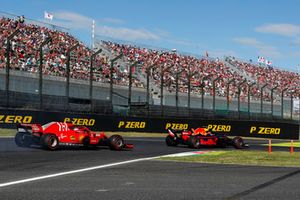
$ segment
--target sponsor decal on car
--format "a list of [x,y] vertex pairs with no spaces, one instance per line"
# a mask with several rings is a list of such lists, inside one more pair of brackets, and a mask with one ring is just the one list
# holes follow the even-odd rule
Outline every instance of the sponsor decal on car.
[[75,140],[75,136],[71,135],[73,136],[70,136],[70,138],[73,142]]

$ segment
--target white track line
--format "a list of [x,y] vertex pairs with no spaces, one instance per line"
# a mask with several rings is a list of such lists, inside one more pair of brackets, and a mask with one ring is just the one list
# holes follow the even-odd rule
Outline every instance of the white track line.
[[[102,165],[95,166],[91,167],[74,170],[63,172],[52,174],[41,176],[25,179],[14,181],[4,183],[0,183],[0,188],[25,183],[41,180],[46,179],[62,176],[90,171],[100,169],[112,167],[122,165],[139,162],[144,161],[151,160],[163,157],[173,156],[178,154],[180,155],[183,153],[175,153],[173,154],[161,155],[159,156],[142,158],[138,159],[131,160],[120,162]],[[192,151],[189,153],[198,152],[196,151]]]
[[100,169],[117,166],[127,164],[139,162],[143,161],[152,160],[160,157],[162,156],[157,156],[155,157],[150,157],[137,159],[120,162],[102,165],[92,167],[69,171],[58,173],[42,176],[35,177],[31,178],[25,179],[9,182],[4,183],[0,183],[0,188],[9,186],[14,185],[30,182],[36,181],[44,179],[52,178],[66,175],[84,172],[93,170]]

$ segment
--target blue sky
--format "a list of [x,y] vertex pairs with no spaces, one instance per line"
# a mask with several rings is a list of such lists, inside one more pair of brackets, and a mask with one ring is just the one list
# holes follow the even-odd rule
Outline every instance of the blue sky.
[[121,40],[128,40],[136,43],[149,45],[162,48],[175,49],[179,51],[202,55],[207,50],[210,56],[222,58],[226,55],[231,55],[246,60],[252,59],[256,61],[258,56],[262,56],[271,61],[274,65],[288,70],[297,71],[300,67],[300,2],[296,0],[187,0],[89,0],[82,1],[75,0],[7,0],[1,3],[0,11],[19,15],[23,14],[28,18],[44,21],[44,10],[52,13],[54,17],[51,23],[69,28],[70,32],[82,41],[89,45],[91,44],[91,28],[92,20],[96,20],[96,33],[100,38],[109,37]]

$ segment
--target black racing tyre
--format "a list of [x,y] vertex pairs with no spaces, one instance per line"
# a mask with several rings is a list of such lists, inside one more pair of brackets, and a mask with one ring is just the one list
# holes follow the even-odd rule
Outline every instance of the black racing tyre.
[[41,139],[41,143],[44,148],[50,150],[54,150],[58,149],[59,145],[59,140],[56,135],[52,134],[44,134],[46,135],[42,135]]
[[175,139],[174,141],[174,137],[172,137],[169,135],[168,135],[165,140],[168,147],[169,146],[177,146],[178,144],[178,143]]
[[24,143],[25,141],[24,136],[25,138],[24,133],[17,132],[17,134],[15,136],[15,141],[16,145],[20,147],[24,147],[25,146]]
[[26,137],[25,133],[17,132],[17,134],[15,136],[15,142],[17,146],[22,147],[29,147],[31,144],[30,138],[28,137]]
[[233,146],[237,149],[242,149],[245,145],[245,144],[242,138],[238,136],[236,137],[234,137],[232,141],[233,142]]
[[122,137],[123,136],[117,135],[113,135],[108,139],[109,141],[109,146],[111,150],[118,150],[118,151],[123,149],[124,145],[124,141]]
[[190,136],[189,141],[190,142],[188,142],[190,147],[193,148],[200,148],[201,146],[201,142],[199,137],[195,136]]

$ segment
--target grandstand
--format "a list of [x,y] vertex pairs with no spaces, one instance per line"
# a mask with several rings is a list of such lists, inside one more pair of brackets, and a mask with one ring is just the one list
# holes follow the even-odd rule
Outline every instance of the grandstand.
[[[95,57],[91,71],[91,57],[94,51],[68,33],[42,24],[34,24],[5,16],[0,19],[0,45],[5,48],[0,49],[1,106],[30,108],[35,109],[50,109],[111,114],[138,115],[149,115],[204,117],[234,117],[242,119],[257,118],[281,119],[283,118],[300,120],[299,108],[294,106],[295,102],[299,102],[300,90],[299,91],[300,77],[298,73],[286,71],[268,66],[260,66],[253,63],[244,62],[229,56],[223,60],[206,57],[197,57],[166,50],[158,50],[145,47],[118,43],[110,41],[100,41],[96,47],[103,51]],[[41,45],[48,37],[52,41],[41,49]],[[80,44],[71,53],[68,61],[68,53],[76,44]],[[8,39],[16,30],[20,30],[8,43]],[[42,61],[42,77],[39,76],[39,68]],[[112,62],[118,55],[123,55],[116,62]],[[70,77],[70,84],[65,83]],[[137,63],[131,69],[132,63]],[[10,43],[10,52],[7,48]],[[41,82],[43,87],[38,87]]]

